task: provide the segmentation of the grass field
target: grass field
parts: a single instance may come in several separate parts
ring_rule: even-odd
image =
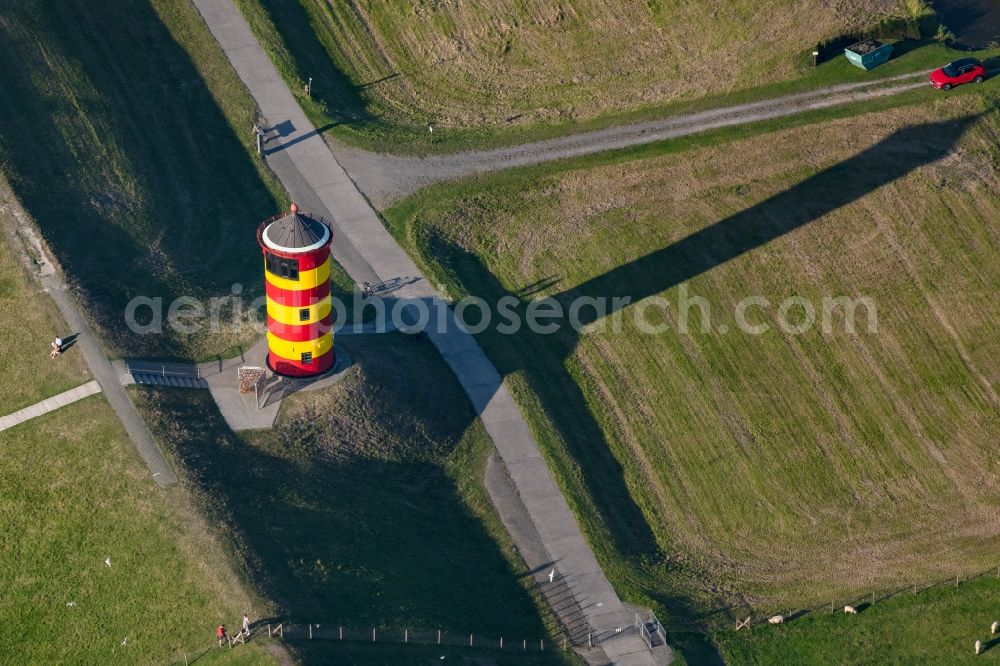
[[[887,15],[909,16],[928,11],[922,2],[889,0],[853,0],[833,4],[819,1],[713,2],[542,2],[518,7],[504,2],[417,4],[403,1],[343,3],[320,0],[238,0],[237,4],[316,124],[351,142],[387,151],[454,150],[530,139],[679,112],[697,98],[709,98],[710,104],[731,103],[839,82],[855,81],[936,66],[954,57],[955,51],[931,42],[909,41],[899,49],[899,57],[875,72],[865,73],[838,57],[814,70],[809,54],[818,42],[877,22]],[[313,78],[311,99],[301,91],[309,78]]]
[[[0,310],[16,315],[18,325],[0,325],[0,348],[6,351],[0,355],[0,371],[7,380],[7,387],[0,395],[0,416],[10,413],[46,398],[84,383],[90,378],[79,350],[70,349],[58,359],[49,359],[49,345],[57,334],[67,338],[71,335],[54,304],[32,279],[27,265],[22,262],[23,252],[20,247],[15,252],[6,236],[14,233],[14,223],[6,190],[0,186],[0,279]]]
[[[121,0],[97,3],[73,2],[20,2],[8,7],[0,18],[0,66],[7,74],[0,90],[0,168],[59,259],[110,350],[119,355],[204,358],[255,339],[258,334],[232,320],[215,332],[137,336],[125,326],[124,309],[131,298],[141,295],[163,298],[164,310],[180,295],[204,299],[229,296],[233,283],[242,283],[247,303],[263,292],[263,275],[254,233],[258,223],[287,205],[284,193],[253,153],[250,128],[255,105],[192,5],[187,2]],[[340,288],[351,285],[341,270],[334,275]]]
[[[181,489],[157,489],[118,420],[100,394],[0,432],[0,553],[0,590],[4,590],[0,613],[0,661],[7,663],[168,663],[187,654],[192,658],[209,648],[217,621],[236,625],[241,613],[264,614],[268,608],[247,592]],[[13,231],[16,205],[5,188],[0,188],[0,304],[7,315],[0,323],[0,367],[9,382],[0,401],[0,413],[4,414],[82,383],[89,378],[79,347],[70,347],[63,356],[50,361],[47,348],[51,337],[71,335],[55,306],[22,262],[26,250]],[[200,663],[271,664],[274,660],[260,643],[231,653],[227,650],[202,655]]]
[[[0,605],[0,641],[8,658],[16,655],[16,663],[161,663],[210,646],[216,622],[235,626],[244,611],[259,615],[267,610],[243,591],[242,584],[230,572],[213,535],[193,513],[181,489],[158,489],[108,405],[101,396],[94,396],[0,433],[0,483],[5,490],[0,498],[0,519],[5,527],[0,537],[0,585],[4,590],[4,603]],[[241,663],[252,656],[256,663],[271,663],[258,647],[251,646],[214,663]]]
[[[855,665],[878,663],[885,664],[945,663],[949,664],[1000,663],[1000,639],[990,636],[990,627],[996,616],[996,600],[1000,587],[996,578],[989,577],[954,587],[949,584],[915,595],[903,593],[898,598],[863,609],[858,615],[827,614],[778,626],[761,625],[748,632],[728,632],[715,636],[728,664],[758,664],[793,663]],[[979,656],[974,656],[973,644],[979,639],[986,651]]]
[[[729,604],[774,611],[995,566],[1000,525],[996,519],[995,461],[985,453],[1000,431],[997,415],[997,235],[998,118],[995,95],[958,97],[677,150],[669,143],[642,149],[643,159],[589,157],[582,167],[551,165],[430,188],[384,213],[392,231],[454,298],[473,293],[490,301],[511,293],[522,301],[551,295],[566,304],[576,296],[666,297],[672,309],[646,308],[647,322],[669,324],[666,334],[642,335],[634,321],[635,307],[624,310],[622,332],[499,335],[493,325],[479,337],[512,389],[615,586],[633,599],[651,602],[687,619]],[[877,333],[810,330],[797,336],[778,329],[776,305],[794,294],[819,304],[822,296],[870,296],[877,304]],[[711,303],[712,329],[702,333],[697,307],[690,334],[677,334],[680,285]],[[774,306],[752,322],[772,324],[763,336],[735,331],[735,305],[750,294],[767,297]]]
[[[237,435],[228,430],[207,393],[136,390],[134,396],[147,419],[210,512],[219,518],[256,587],[275,603],[290,622],[367,627],[444,629],[519,640],[544,638],[550,633],[525,582],[523,568],[481,485],[482,472],[491,444],[465,397],[429,343],[400,335],[349,338],[343,342],[355,365],[348,377],[331,389],[287,397],[275,429]],[[329,643],[318,641],[300,646],[306,658],[329,659]]]

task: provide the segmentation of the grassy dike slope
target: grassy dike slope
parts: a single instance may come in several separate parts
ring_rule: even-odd
[[[181,489],[158,489],[110,408],[101,396],[94,396],[0,433],[0,485],[0,520],[5,527],[0,537],[0,583],[5,593],[0,609],[0,652],[13,663],[103,663],[136,664],[161,663],[181,658],[184,651],[193,657],[212,645],[212,632],[219,621],[235,627],[242,613],[263,614],[267,609],[246,594],[231,570],[213,535],[193,512]],[[261,646],[251,646],[213,658],[214,663],[270,663]]]
[[[568,3],[545,1],[522,5],[491,0],[484,2],[414,3],[403,0],[346,3],[321,0],[237,0],[238,6],[315,123],[348,141],[388,152],[441,151],[531,140],[556,134],[678,113],[697,99],[716,106],[827,85],[913,71],[953,57],[954,51],[927,41],[909,41],[892,62],[870,74],[853,67],[841,56],[813,69],[810,54],[817,41],[876,24],[889,14],[914,22],[931,11],[919,0],[849,0],[842,2],[771,0],[760,2],[710,0],[706,2],[629,0],[615,3],[587,0]],[[304,84],[312,78],[312,97],[304,95]]]
[[[695,617],[685,600],[775,608],[821,603],[842,595],[979,570],[993,564],[998,540],[996,459],[986,453],[1000,432],[997,411],[998,231],[996,98],[967,95],[721,142],[708,140],[678,151],[670,144],[616,156],[523,170],[431,188],[385,212],[392,231],[452,295],[556,297],[567,303],[575,296],[664,296],[672,307],[646,309],[647,321],[669,325],[666,334],[641,335],[628,308],[621,333],[499,335],[492,327],[478,337],[511,385],[608,572],[627,593]],[[878,332],[847,333],[842,325],[791,336],[777,326],[777,305],[793,294],[819,305],[823,296],[868,296],[877,303]],[[696,309],[690,335],[676,333],[680,284],[712,304],[712,330],[701,332]],[[765,296],[773,305],[750,320],[771,325],[767,334],[751,335],[735,330],[736,303],[750,295]]]
[[[1000,591],[1000,581],[991,575],[956,588],[949,581],[934,589],[913,595],[907,590],[893,600],[877,604],[857,615],[822,613],[816,617],[778,626],[760,625],[749,631],[731,631],[716,635],[716,642],[727,663],[735,665],[768,665],[778,663],[855,665],[870,664],[1000,664],[1000,638],[990,635],[990,625],[994,621],[997,595]],[[980,656],[974,654],[973,645],[979,639],[985,649]]]
[[[246,593],[214,539],[179,488],[158,489],[104,397],[98,394],[0,433],[0,591],[0,663],[104,663],[133,664],[166,663],[187,653],[193,657],[210,646],[216,622],[235,624],[243,611],[260,615],[268,609]],[[0,309],[24,316],[0,318],[1,365],[9,384],[0,403],[2,414],[84,382],[87,377],[79,348],[71,348],[57,360],[48,359],[48,339],[67,330],[55,307],[27,273],[5,238],[0,244]],[[261,645],[205,657],[204,663],[272,663]],[[1,215],[9,216],[10,200]]]
[[[450,371],[426,339],[392,334],[376,336],[344,336],[341,342],[355,365],[341,383],[320,391],[299,393],[285,399],[277,424],[272,430],[237,434],[230,431],[205,392],[135,389],[134,399],[204,507],[215,515],[256,587],[276,603],[282,616],[292,623],[320,623],[327,626],[442,629],[516,641],[546,638],[554,628],[534,599],[531,580],[482,487],[483,470],[493,446]],[[326,640],[299,644],[304,657],[338,664],[342,649]],[[358,647],[374,663],[388,662],[397,648],[372,645]],[[526,663],[563,663],[564,655],[534,655]]]
[[[190,2],[127,0],[100,2],[31,0],[10,4],[0,16],[0,67],[6,73],[0,93],[0,167],[68,274],[68,278],[113,353],[133,356],[206,357],[248,342],[259,334],[238,322],[191,335],[137,336],[125,326],[125,306],[134,296],[162,297],[165,310],[177,296],[194,296],[208,307],[208,298],[230,296],[233,283],[241,283],[247,304],[264,290],[255,226],[287,204],[283,191],[253,152],[250,129],[256,106]],[[334,278],[341,289],[350,283],[339,269]],[[149,322],[149,312],[142,310],[141,324]]]
[[[79,350],[55,360],[49,359],[49,345],[58,334],[66,338],[74,332],[68,330],[55,305],[25,270],[30,260],[14,252],[7,240],[8,234],[14,234],[15,222],[12,212],[13,202],[7,189],[0,182],[0,310],[9,314],[0,330],[0,374],[6,378],[6,386],[0,397],[0,415],[8,414],[84,383],[90,378]]]

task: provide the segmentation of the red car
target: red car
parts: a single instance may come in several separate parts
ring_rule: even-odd
[[[980,83],[985,79],[986,70],[980,61],[974,58],[964,58],[955,61],[933,71],[930,75],[930,83],[934,88],[946,91],[957,85],[971,82]]]

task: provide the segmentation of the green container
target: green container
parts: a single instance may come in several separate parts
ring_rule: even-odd
[[[888,61],[891,55],[893,48],[893,44],[883,44],[877,40],[873,39],[867,39],[850,46],[845,49],[845,54],[847,58],[852,64],[865,70],[870,70]]]

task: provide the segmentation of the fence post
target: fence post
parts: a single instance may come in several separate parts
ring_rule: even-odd
[[[874,591],[872,593],[872,599],[871,603],[872,607],[875,603],[875,599],[876,595]]]
[[[339,638],[342,642],[343,638],[343,628],[341,625],[339,628]]]
[[[189,666],[186,651],[184,654],[184,660],[185,666]]]
[[[312,624],[311,623],[308,625],[309,631],[309,639],[312,640],[313,636],[312,628]]]
[[[916,595],[917,593],[917,585],[915,582],[913,585],[913,594]]]
[[[473,645],[473,634],[470,634],[469,645],[471,648]]]
[[[408,629],[404,629],[404,643],[408,643]]]
[[[959,585],[959,580],[960,576],[958,575],[956,575],[955,586],[958,587]]]
[[[500,648],[502,651],[503,647],[503,638],[501,635],[500,640]]]
[[[270,622],[267,626],[268,626],[268,635],[270,639],[272,636],[272,630]]]
[[[441,630],[439,629],[437,633],[437,643],[440,644],[441,644]]]
[[[376,628],[373,627],[372,633],[373,639],[373,643],[376,642]]]
[[[523,650],[526,651],[526,639],[524,639],[523,642]]]
[[[540,650],[543,651],[544,651],[544,639],[540,639]]]

